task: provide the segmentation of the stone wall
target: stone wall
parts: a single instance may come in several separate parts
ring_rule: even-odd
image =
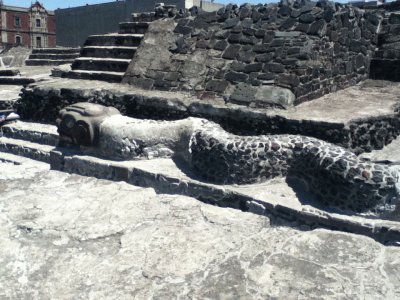
[[[201,98],[223,97],[228,101],[255,106],[267,106],[271,105],[286,106],[295,100],[295,104],[317,98],[323,95],[354,84],[368,77],[370,62],[378,41],[377,33],[382,13],[374,11],[364,11],[350,6],[329,2],[319,2],[297,1],[291,4],[284,2],[277,4],[251,6],[247,4],[242,6],[228,5],[216,12],[206,13],[194,8],[187,11],[176,11],[174,28],[153,24],[143,42],[144,52],[139,49],[126,74],[123,82],[149,89],[189,91]],[[143,60],[151,60],[146,56],[149,45],[155,45],[154,41],[166,35],[170,36],[164,45],[162,60],[154,57],[157,63],[144,65]]]
[[[167,120],[173,120],[185,118],[190,116],[204,118],[218,123],[227,131],[240,135],[287,134],[302,135],[317,138],[346,148],[358,153],[379,149],[394,140],[400,133],[400,107],[392,114],[385,116],[364,118],[360,120],[355,120],[348,123],[337,123],[309,120],[293,119],[278,115],[269,115],[256,110],[244,110],[240,107],[214,106],[202,101],[187,103],[178,98],[174,99],[155,94],[151,96],[145,95],[141,91],[123,92],[116,90],[82,90],[78,88],[59,89],[32,87],[23,89],[21,99],[18,103],[17,110],[23,119],[49,123],[54,123],[61,109],[71,104],[79,102],[90,102],[115,107],[123,114],[131,117]]]
[[[375,54],[374,58],[371,62],[371,78],[396,81],[400,81],[400,14],[399,7],[397,7],[397,11],[384,11],[384,17],[381,23],[378,44],[379,50]]]

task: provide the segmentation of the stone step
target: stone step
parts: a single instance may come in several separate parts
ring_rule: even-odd
[[[123,72],[116,72],[96,71],[78,70],[74,70],[69,72],[68,72],[66,76],[67,78],[76,79],[96,80],[110,82],[121,82],[125,73]]]
[[[16,155],[25,157],[43,162],[50,163],[50,153],[54,148],[53,146],[45,145],[34,143],[28,141],[15,139],[4,137],[0,137],[0,152],[10,153]]]
[[[23,140],[35,143],[43,144],[51,146],[57,146],[59,138],[56,126],[47,124],[35,123],[26,122],[20,121],[12,123],[2,126],[0,130],[4,137],[21,140]]]
[[[13,76],[12,77],[6,76],[0,76],[0,85],[27,85],[35,82],[35,79],[27,77]]]
[[[123,23],[119,23],[119,33],[122,34],[126,34],[130,33],[137,34],[143,34],[147,32],[148,28],[150,23],[148,22],[121,22]]]
[[[20,74],[20,71],[17,69],[0,69],[0,76],[15,76]]]
[[[42,54],[46,53],[53,54],[63,54],[74,53],[78,53],[79,55],[80,49],[81,48],[37,48],[32,50],[32,54]]]
[[[100,35],[95,35],[89,36],[87,40],[86,41],[84,46],[128,46],[135,47],[139,46],[143,37],[143,34],[124,34],[112,33],[114,34]]]
[[[155,12],[152,12],[148,13],[133,13],[131,16],[131,20],[134,22],[152,22],[156,20],[158,18],[155,16]]]
[[[47,53],[39,53],[37,54],[32,54],[29,56],[29,60],[36,59],[55,60],[71,60],[76,58],[79,57],[79,53],[63,53],[59,54]]]
[[[81,57],[89,57],[108,58],[131,59],[132,59],[137,49],[137,47],[129,47],[107,46],[87,46],[82,49],[81,53]]]
[[[40,66],[57,65],[68,64],[73,63],[74,60],[72,59],[27,59],[24,63],[28,66]]]
[[[13,106],[17,100],[6,100],[0,99],[0,111],[3,110],[12,110],[13,108]]]
[[[380,80],[385,80],[399,82],[400,80],[400,59],[382,59],[376,58],[371,60],[370,71],[370,77],[371,79]]]
[[[97,71],[118,72],[125,72],[128,67],[131,60],[129,59],[125,59],[103,58],[85,57],[81,57],[76,59],[72,65],[72,70],[84,70]]]

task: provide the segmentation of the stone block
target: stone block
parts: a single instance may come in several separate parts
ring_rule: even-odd
[[[323,36],[326,32],[326,29],[327,25],[325,21],[321,19],[317,21],[313,23],[312,23],[308,31],[308,34],[313,35]]]
[[[268,63],[265,67],[264,69],[273,73],[283,73],[285,70],[284,66],[282,64],[276,63]]]
[[[224,80],[210,80],[206,85],[206,89],[207,91],[211,91],[219,93],[223,93],[226,89],[228,86],[228,82]]]
[[[255,53],[251,51],[239,51],[237,56],[237,60],[243,62],[249,63],[253,62],[255,57]]]
[[[216,42],[214,46],[214,48],[215,50],[224,51],[228,45],[228,41],[227,43],[225,40],[220,40]]]
[[[222,58],[229,59],[234,59],[237,55],[241,47],[240,45],[229,45],[227,49],[226,49],[222,55]]]
[[[192,32],[192,28],[187,26],[182,26],[178,24],[174,30],[175,33],[186,35],[190,34]]]
[[[314,15],[310,13],[305,13],[307,14],[304,14],[299,17],[299,21],[303,23],[309,24],[314,22],[315,20],[315,19]]]
[[[246,82],[248,78],[248,75],[243,73],[236,72],[230,71],[232,72],[229,72],[225,75],[225,79],[230,82]]]
[[[299,77],[293,74],[280,74],[276,80],[277,83],[280,84],[287,85],[293,87],[297,87],[300,83]]]
[[[400,24],[400,14],[392,13],[389,18],[389,23],[392,24]]]
[[[229,101],[235,103],[249,106],[266,107],[276,106],[279,107],[285,107],[292,106],[295,100],[295,96],[290,90],[283,88],[275,86],[261,86],[255,87],[249,84],[243,83],[239,83],[235,88],[235,89],[229,98]]]
[[[231,70],[239,72],[244,72],[244,69],[246,65],[245,63],[236,61],[234,61],[230,64],[229,69]]]
[[[229,19],[228,19],[224,22],[223,27],[224,29],[228,29],[232,28],[237,25],[240,21],[240,19],[238,18],[231,18]]]
[[[236,44],[240,42],[242,35],[243,34],[234,33],[236,34],[230,34],[228,38],[228,42],[232,44]]]
[[[272,60],[273,58],[273,53],[265,53],[263,54],[259,54],[255,56],[255,61],[258,62],[268,62]]]
[[[262,70],[263,64],[261,63],[254,63],[250,64],[247,64],[244,69],[244,72],[247,73],[256,72],[260,72]]]

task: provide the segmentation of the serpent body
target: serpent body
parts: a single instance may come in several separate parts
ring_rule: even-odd
[[[321,202],[327,205],[358,212],[372,211],[377,213],[395,211],[399,202],[396,186],[399,180],[397,173],[392,172],[388,166],[361,160],[354,154],[341,147],[311,137],[288,135],[254,136],[239,136],[228,133],[217,124],[203,119],[192,118],[176,121],[160,121],[141,120],[118,116],[113,116],[106,119],[100,126],[100,139],[99,148],[102,155],[130,159],[159,151],[169,156],[181,156],[199,177],[209,182],[220,184],[247,184],[265,181],[278,176],[295,176],[306,181],[311,192],[316,195]]]

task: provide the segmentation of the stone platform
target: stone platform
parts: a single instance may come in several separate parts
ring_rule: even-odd
[[[322,228],[335,229],[369,236],[383,243],[399,245],[400,241],[400,225],[397,214],[385,216],[386,220],[377,219],[374,215],[358,214],[349,215],[345,212],[321,206],[304,188],[299,182],[291,179],[277,178],[260,184],[242,185],[218,185],[206,183],[201,181],[178,161],[170,159],[158,159],[125,161],[121,162],[101,159],[86,154],[78,149],[56,147],[58,137],[55,126],[35,123],[19,122],[3,126],[2,131],[3,135],[0,139],[0,151],[34,159],[49,164],[52,169],[82,175],[115,181],[124,181],[135,186],[150,187],[161,193],[193,197],[203,202],[219,206],[234,208],[239,210],[269,217],[277,217],[303,224],[312,228]]]
[[[189,197],[173,195],[157,194],[153,189],[136,187],[125,183],[101,180],[49,170],[49,165],[0,152],[0,187],[2,191],[0,201],[0,256],[3,267],[0,271],[0,299],[44,298],[127,299],[167,298],[253,299],[262,298],[307,298],[396,299],[400,297],[399,264],[400,248],[383,245],[363,236],[320,229],[314,230],[275,218],[245,213],[238,210],[207,205]]]
[[[54,122],[60,109],[74,102],[84,102],[88,101],[116,107],[123,113],[129,116],[141,118],[164,119],[176,119],[192,116],[204,118],[218,122],[227,130],[237,134],[244,135],[277,134],[284,133],[305,135],[314,137],[349,148],[358,153],[379,149],[390,142],[400,134],[399,107],[399,100],[400,84],[383,81],[375,81],[369,80],[358,85],[285,110],[279,109],[257,109],[226,103],[222,98],[212,99],[199,99],[183,92],[167,92],[142,90],[126,85],[107,83],[100,81],[94,81],[58,79],[39,83],[24,90],[22,107],[18,110],[24,118],[37,121]]]
[[[19,95],[21,92],[21,88],[20,86],[12,85],[2,85],[0,89],[0,110],[12,109],[14,103],[19,99]]]

